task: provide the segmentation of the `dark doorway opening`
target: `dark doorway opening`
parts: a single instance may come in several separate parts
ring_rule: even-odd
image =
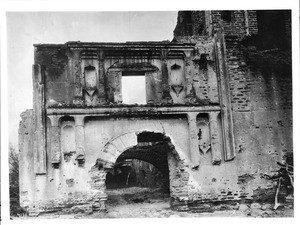
[[[168,184],[168,177],[161,172],[153,165],[145,161],[137,159],[127,159],[123,160],[118,160],[113,169],[113,171],[109,171],[106,176],[106,189],[113,189],[133,187],[148,187],[153,189],[156,188],[164,188],[167,192],[169,187]]]
[[[108,199],[106,203],[108,207],[123,204],[125,205],[138,203],[149,204],[156,202],[164,202],[168,208],[169,206],[170,191],[168,157],[169,147],[165,142],[161,135],[153,132],[144,132],[137,135],[138,144],[132,148],[128,149],[121,154],[116,161],[114,168],[107,172],[106,179],[106,184]]]

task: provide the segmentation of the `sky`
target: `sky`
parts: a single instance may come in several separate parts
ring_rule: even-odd
[[[20,115],[24,110],[33,108],[32,83],[33,44],[43,43],[64,43],[70,41],[95,42],[114,42],[137,41],[152,41],[173,40],[173,31],[176,25],[177,19],[177,11],[153,12],[135,12],[131,12],[7,12],[6,16],[7,28],[7,56],[8,108],[9,142],[15,146],[18,144],[18,128],[20,119]]]

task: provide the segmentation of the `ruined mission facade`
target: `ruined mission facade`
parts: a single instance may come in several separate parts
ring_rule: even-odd
[[[170,203],[173,208],[190,208],[206,203],[249,200],[250,201],[267,200],[274,195],[274,183],[263,176],[272,174],[278,168],[276,162],[285,162],[287,152],[292,152],[292,88],[290,11],[241,11],[179,11],[173,41],[146,42],[103,43],[68,42],[64,44],[34,44],[33,84],[34,96],[34,108],[23,113],[19,131],[20,165],[20,205],[32,213],[38,213],[58,210],[73,211],[77,206],[92,211],[104,210],[107,197],[105,181],[107,173],[113,171],[115,163],[127,159],[138,159],[151,163],[169,180]],[[145,77],[145,104],[124,104],[122,81],[126,77]]]

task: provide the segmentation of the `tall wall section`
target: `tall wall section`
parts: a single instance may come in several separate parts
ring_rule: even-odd
[[[139,148],[137,133],[145,131],[160,133],[171,140],[165,150],[168,154],[169,177],[172,206],[180,206],[195,202],[230,200],[237,199],[239,194],[237,185],[236,166],[233,160],[235,156],[232,128],[232,118],[228,96],[229,86],[225,84],[224,53],[221,42],[210,37],[202,37],[201,42],[193,43],[158,42],[102,43],[90,43],[70,42],[59,45],[45,44],[35,45],[35,62],[33,69],[34,109],[23,116],[20,128],[20,147],[22,162],[19,169],[25,172],[20,174],[21,206],[34,213],[61,210],[68,211],[85,210],[90,211],[102,209],[107,198],[105,185],[106,173],[113,166],[119,155],[129,148]],[[146,105],[128,105],[122,103],[122,76],[135,75],[142,73],[145,78]],[[156,161],[161,161],[159,153]],[[219,58],[214,57],[221,52]]]
[[[287,10],[260,11],[250,10],[241,10],[239,11],[221,11],[179,12],[177,27],[174,31],[175,40],[179,42],[196,42],[198,37],[211,36],[218,40],[225,38],[224,44],[226,59],[226,73],[228,84],[230,88],[230,97],[233,120],[233,131],[237,156],[235,160],[237,167],[238,178],[237,183],[241,192],[241,197],[250,200],[272,200],[275,195],[275,184],[267,178],[280,169],[277,162],[284,163],[293,151],[292,130],[292,77],[291,54],[291,12]],[[201,27],[207,29],[197,29]]]

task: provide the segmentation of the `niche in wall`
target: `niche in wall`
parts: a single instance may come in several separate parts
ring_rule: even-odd
[[[76,152],[75,137],[75,125],[73,121],[65,121],[62,123],[61,134],[61,142],[62,152],[65,154],[71,153],[75,153]]]
[[[173,103],[183,104],[185,101],[185,94],[184,87],[185,89],[184,72],[183,61],[181,60],[169,60],[169,74],[170,80],[169,78],[170,90],[170,94],[173,100]]]
[[[90,65],[84,68],[84,76],[85,88],[84,86],[85,93],[84,97],[87,105],[95,105],[97,102],[97,77],[96,68],[93,66]]]

